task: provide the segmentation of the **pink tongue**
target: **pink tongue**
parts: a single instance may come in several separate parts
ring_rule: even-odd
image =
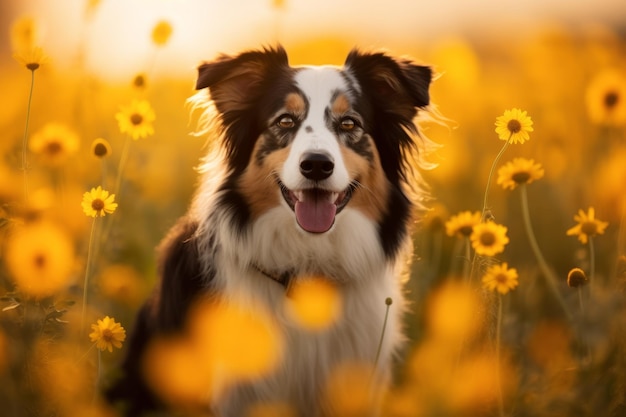
[[[333,224],[336,212],[336,205],[329,201],[327,193],[319,193],[305,192],[302,201],[295,202],[295,213],[298,224],[305,230],[312,233],[322,233],[328,231]]]

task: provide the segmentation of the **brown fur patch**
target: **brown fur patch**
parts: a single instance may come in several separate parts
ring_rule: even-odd
[[[368,138],[373,151],[374,157],[371,163],[349,148],[342,147],[341,151],[350,176],[359,180],[361,186],[356,189],[348,206],[359,210],[367,217],[377,222],[381,221],[387,209],[386,204],[388,196],[388,187],[387,180],[381,165],[379,157],[374,144],[371,138]]]
[[[334,114],[342,115],[351,109],[351,105],[350,102],[345,94],[339,94],[335,99],[331,105],[331,109]]]
[[[256,219],[264,213],[280,204],[280,194],[279,187],[276,181],[278,171],[288,156],[290,146],[273,152],[266,157],[261,165],[251,162],[246,169],[239,181],[240,190],[248,203],[252,218]],[[251,160],[253,162],[263,139],[257,141]]]
[[[300,94],[296,93],[289,93],[285,99],[285,109],[290,113],[297,115],[303,115],[306,111],[306,103],[304,99]]]

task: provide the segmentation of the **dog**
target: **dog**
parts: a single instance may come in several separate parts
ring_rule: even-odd
[[[228,382],[216,395],[207,395],[206,413],[221,417],[243,417],[254,404],[285,404],[297,417],[327,417],[341,414],[340,407],[328,393],[328,382],[335,368],[358,363],[371,370],[372,415],[390,378],[392,361],[403,343],[402,319],[406,306],[401,277],[411,246],[410,232],[423,190],[414,158],[423,139],[415,120],[417,115],[429,111],[429,90],[433,75],[432,68],[382,52],[350,51],[343,66],[289,66],[286,50],[279,46],[222,56],[199,66],[193,106],[201,109],[209,137],[209,154],[198,167],[202,178],[189,210],[171,230],[159,247],[160,284],[138,314],[119,377],[107,390],[106,397],[128,415],[140,415],[173,406],[161,397],[146,373],[144,356],[154,340],[186,332],[192,306],[201,299],[224,304],[236,303],[251,315],[262,314],[270,318],[282,343],[274,366],[259,375]],[[289,317],[285,302],[293,286],[315,276],[334,287],[342,306],[335,320],[322,330],[305,329]]]

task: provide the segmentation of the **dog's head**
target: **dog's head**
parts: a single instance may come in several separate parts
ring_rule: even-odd
[[[402,189],[408,170],[406,156],[417,130],[413,120],[419,109],[428,105],[432,69],[404,60],[395,59],[383,53],[365,53],[355,50],[349,54],[343,67],[290,67],[284,49],[278,48],[245,52],[237,56],[222,56],[215,61],[200,65],[196,88],[208,88],[218,114],[232,187],[238,189],[238,196],[230,195],[231,204],[238,204],[242,198],[249,211],[239,219],[240,225],[279,206],[292,212],[297,224],[304,231],[318,234],[330,231],[340,212],[353,209],[380,225],[380,229],[397,226],[407,219],[410,207]],[[383,232],[395,234],[395,230]]]

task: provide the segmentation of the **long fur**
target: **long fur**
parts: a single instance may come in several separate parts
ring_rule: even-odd
[[[220,395],[209,398],[205,408],[218,416],[244,416],[248,407],[261,402],[288,404],[301,417],[329,417],[337,414],[337,405],[324,393],[334,368],[357,363],[372,369],[373,399],[389,380],[391,360],[403,342],[401,321],[405,306],[400,277],[405,259],[415,207],[410,189],[419,191],[414,155],[420,140],[414,118],[429,105],[430,68],[381,53],[350,52],[343,67],[289,67],[286,51],[279,47],[221,56],[200,66],[193,105],[206,111],[201,120],[211,125],[209,153],[200,167],[201,183],[187,215],[180,219],[159,248],[161,284],[139,313],[120,378],[107,390],[107,397],[129,416],[172,406],[154,394],[145,380],[143,355],[153,339],[184,332],[190,307],[198,300],[207,298],[271,316],[285,344],[276,366],[264,375],[227,386]],[[341,316],[325,330],[310,331],[293,322],[284,304],[289,291],[274,277],[287,276],[292,284],[312,275],[323,277],[337,288],[342,302]],[[304,199],[335,199],[338,213],[330,220],[301,213]],[[388,297],[392,299],[384,339],[378,351]]]

